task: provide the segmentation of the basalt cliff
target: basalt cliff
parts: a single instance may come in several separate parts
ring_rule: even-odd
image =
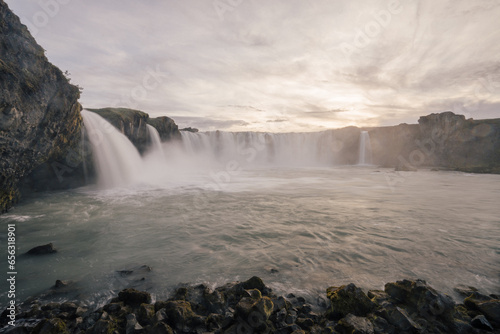
[[[48,61],[42,47],[38,45],[27,29],[11,11],[5,3],[0,0],[0,169],[0,212],[4,212],[16,202],[20,195],[20,182],[28,182],[27,178],[36,170],[40,177],[45,177],[47,172],[55,175],[60,164],[75,166],[79,165],[78,151],[82,122],[78,100],[80,95],[79,88],[71,84],[62,72]],[[64,179],[61,179],[61,187],[65,186]],[[37,179],[37,175],[32,175],[32,179]]]

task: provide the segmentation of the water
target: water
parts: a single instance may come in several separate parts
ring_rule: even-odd
[[[134,182],[140,174],[141,170],[142,160],[136,148],[128,139],[128,138],[117,130],[100,116],[84,109],[82,113],[84,123],[92,147],[93,157],[96,163],[96,167],[99,185],[103,187],[109,187],[127,184]]]
[[[372,164],[372,156],[370,139],[369,135],[367,131],[361,131],[360,136],[360,140],[359,157],[358,164],[361,165],[368,165]]]
[[[100,304],[120,289],[130,286],[150,291],[158,298],[168,295],[170,289],[180,282],[207,282],[214,285],[258,275],[278,291],[291,291],[314,298],[323,294],[327,286],[353,282],[364,288],[382,288],[384,283],[404,278],[423,278],[440,290],[450,293],[455,284],[473,285],[489,293],[499,292],[498,262],[500,231],[497,202],[500,194],[499,176],[427,171],[399,173],[387,169],[338,167],[334,168],[244,169],[219,183],[207,172],[174,185],[144,184],[110,190],[100,190],[92,187],[48,194],[18,206],[0,218],[3,228],[1,239],[5,245],[7,223],[16,223],[18,255],[37,245],[52,242],[60,250],[57,254],[40,257],[18,257],[18,300],[47,291],[57,279],[79,281],[78,298]],[[154,271],[130,277],[121,276],[117,271],[149,264]],[[386,178],[406,177],[392,192]],[[2,285],[1,301],[4,307],[7,299]],[[1,266],[6,269],[6,260],[2,258]]]
[[[153,154],[157,154],[161,156],[163,156],[163,147],[162,145],[160,136],[157,130],[152,126],[148,124],[146,126],[150,138],[151,144],[150,153]]]
[[[335,166],[335,150],[330,150],[332,132],[305,134],[226,133],[183,133],[183,142],[161,143],[141,157],[127,139],[96,114],[84,111],[85,126],[93,147],[100,179],[97,185],[67,191],[47,193],[25,201],[0,218],[2,244],[6,244],[8,223],[16,224],[17,260],[17,301],[47,293],[57,279],[76,282],[67,294],[54,294],[46,299],[76,299],[95,306],[103,303],[123,288],[130,287],[149,291],[157,298],[165,298],[177,284],[185,282],[217,285],[258,275],[279,293],[290,292],[305,296],[313,302],[330,286],[353,282],[366,289],[383,288],[384,283],[405,278],[423,278],[439,290],[452,294],[452,288],[459,284],[473,285],[487,293],[500,293],[499,264],[500,221],[499,217],[500,179],[499,175],[476,175],[454,172],[397,172],[372,166]],[[53,242],[59,253],[38,257],[22,256],[30,247]],[[6,307],[6,281],[1,281],[0,306]],[[1,257],[0,266],[7,269],[6,257]]]

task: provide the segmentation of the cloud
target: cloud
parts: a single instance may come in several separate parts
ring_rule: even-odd
[[[128,0],[52,2],[59,5],[49,13],[45,1],[6,1],[36,35],[37,41],[46,49],[49,59],[57,66],[72,73],[72,82],[84,87],[81,103],[87,107],[121,106],[144,110],[154,117],[162,115],[184,117],[189,126],[238,130],[307,131],[351,125],[365,126],[404,121],[415,123],[420,115],[451,109],[446,105],[464,101],[465,106],[474,106],[474,118],[490,117],[500,98],[500,43],[500,4],[494,0],[428,2],[399,2],[398,11],[391,10],[394,0],[358,1],[287,1],[271,0],[264,3],[254,0],[227,2],[231,8],[222,13],[214,8],[213,2],[196,0],[147,2]],[[147,79],[150,69],[157,69],[162,75],[158,83]],[[42,27],[34,18],[43,12],[49,18]],[[351,53],[345,53],[344,45],[354,46]]]

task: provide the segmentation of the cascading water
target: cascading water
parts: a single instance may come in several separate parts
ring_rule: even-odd
[[[191,154],[204,153],[209,155],[213,160],[224,161],[236,160],[246,165],[305,166],[332,166],[335,162],[335,151],[332,147],[332,132],[328,131],[313,133],[281,133],[277,134],[253,132],[226,132],[216,131],[201,133],[182,132],[182,138],[186,152]]]
[[[147,128],[151,143],[151,150],[152,154],[157,153],[163,155],[163,149],[160,136],[157,130],[152,126],[148,124],[146,126]]]
[[[127,137],[121,133],[103,118],[97,114],[86,110],[82,110],[82,114],[83,120],[92,149],[94,161],[97,173],[98,185],[105,188],[129,184],[135,180],[140,174],[142,162],[141,156],[133,144],[129,141]]]
[[[369,135],[367,131],[361,131],[360,138],[359,157],[358,164],[361,165],[371,165],[372,163],[372,156],[370,139]]]

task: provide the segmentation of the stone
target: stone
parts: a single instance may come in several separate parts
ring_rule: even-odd
[[[174,333],[171,327],[164,323],[156,323],[151,329],[150,333],[153,334],[174,334]]]
[[[58,318],[53,318],[51,319],[45,319],[43,320],[34,328],[32,333],[37,334],[64,334],[69,333],[66,323],[62,320]]]
[[[256,289],[261,291],[262,292],[264,291],[265,285],[261,278],[257,277],[258,276],[254,276],[252,277],[246,281],[241,283],[244,289],[250,290],[251,289]]]
[[[165,304],[165,313],[167,317],[167,323],[174,329],[179,330],[183,330],[192,326],[195,318],[195,314],[192,310],[191,305],[189,302],[182,300],[175,301],[170,301]]]
[[[494,330],[492,326],[488,321],[484,315],[478,315],[472,319],[471,324],[474,328],[482,329],[483,330],[492,331]]]
[[[335,327],[335,329],[343,333],[362,334],[374,334],[374,329],[372,324],[367,318],[363,317],[359,317],[352,314],[348,314],[347,316],[341,319]]]
[[[26,254],[31,255],[42,255],[56,253],[57,251],[54,247],[52,243],[49,243],[49,244],[38,246],[35,247],[29,250]],[[57,280],[56,283],[57,285]]]
[[[151,302],[151,296],[149,293],[129,288],[130,289],[125,289],[119,292],[118,297],[119,301],[123,301],[125,305],[129,305],[138,306],[143,303],[147,304]]]
[[[135,314],[128,314],[126,318],[126,322],[125,333],[128,334],[137,334],[145,332],[143,328],[137,320]]]
[[[350,313],[357,316],[365,316],[377,307],[366,295],[362,290],[351,283],[347,286],[335,287],[331,287],[327,289],[327,296],[331,303],[331,308],[328,316],[334,319],[339,319],[346,316]]]

